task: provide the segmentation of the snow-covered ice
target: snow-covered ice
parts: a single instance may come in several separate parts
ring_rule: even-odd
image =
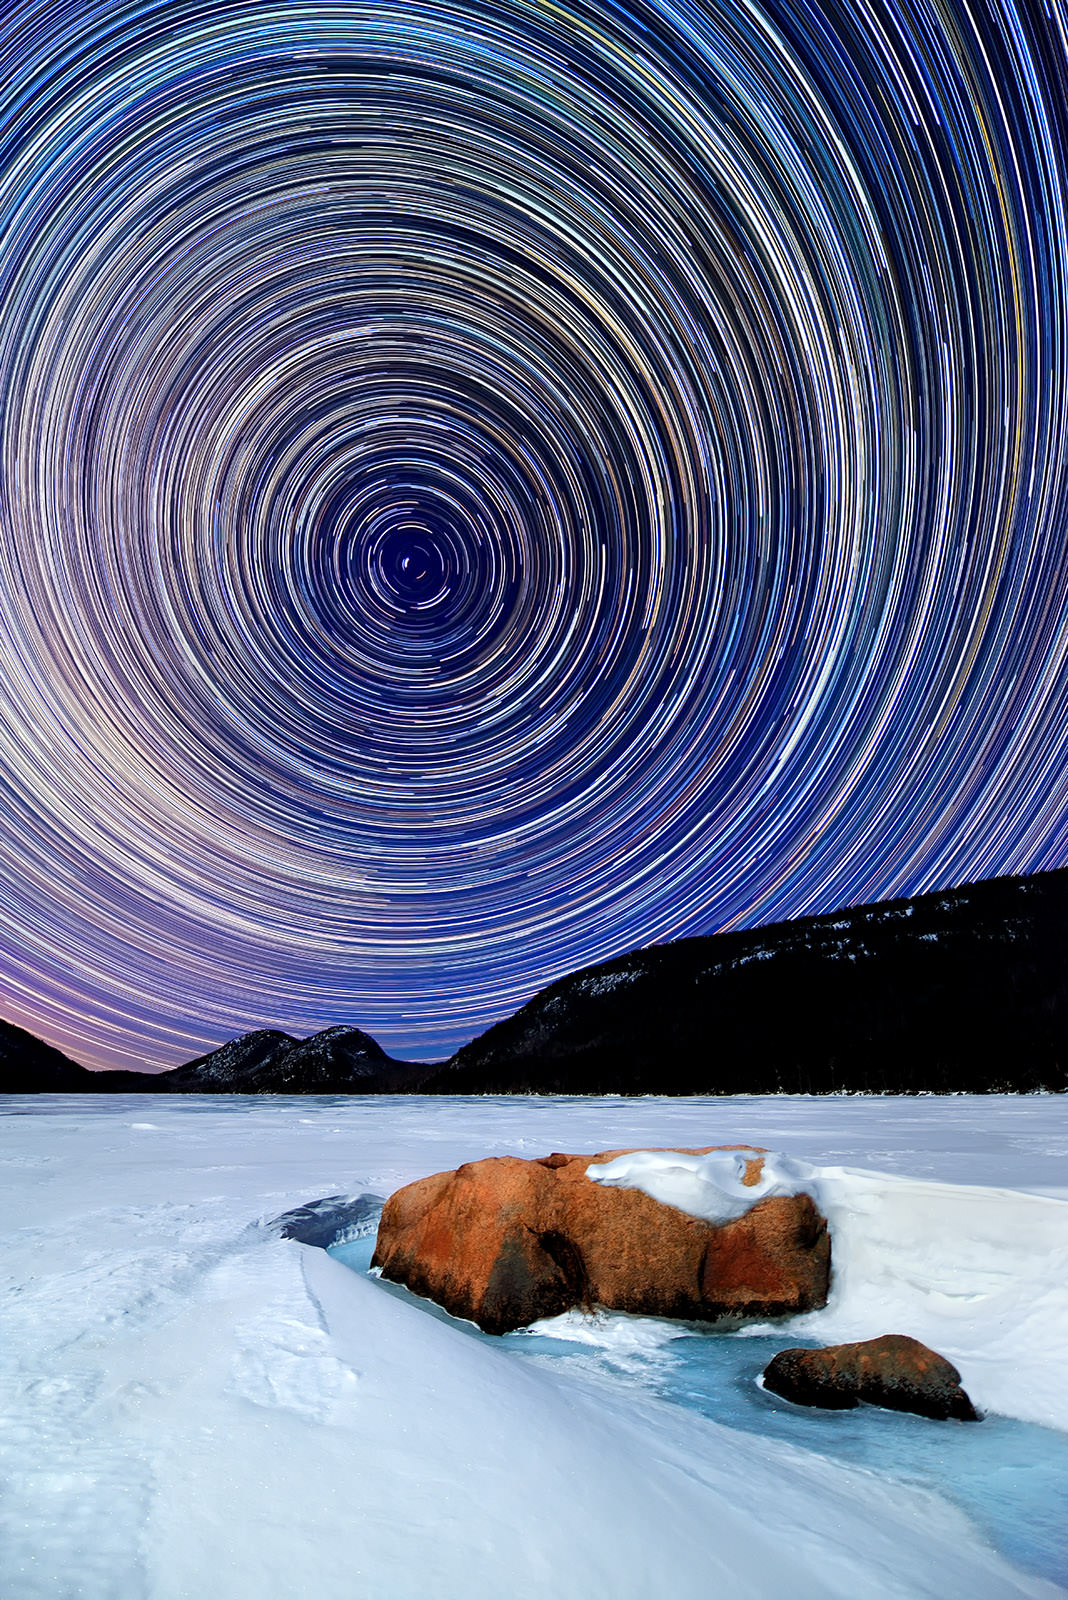
[[[999,1556],[964,1513],[939,1495],[791,1442],[785,1413],[773,1438],[721,1424],[634,1384],[598,1382],[596,1373],[515,1354],[523,1340],[491,1342],[328,1256],[262,1226],[268,1219],[325,1195],[385,1194],[415,1177],[489,1154],[752,1142],[821,1168],[861,1168],[877,1190],[870,1214],[850,1195],[854,1212],[889,1219],[906,1192],[922,1199],[897,1219],[906,1233],[862,1227],[841,1255],[842,1298],[821,1315],[837,1336],[864,1307],[866,1280],[879,1316],[892,1304],[879,1273],[923,1299],[940,1267],[929,1191],[964,1182],[988,1190],[973,1266],[989,1275],[968,1314],[978,1327],[997,1320],[1005,1351],[990,1337],[981,1351],[992,1375],[1022,1328],[1018,1377],[1047,1382],[1033,1326],[1014,1315],[994,1189],[1014,1219],[1018,1282],[1039,1293],[1044,1250],[1053,1284],[1058,1234],[1032,1236],[1033,1219],[1068,1194],[1068,1101],[1060,1098],[919,1100],[565,1100],[80,1098],[12,1097],[0,1101],[0,1177],[4,1294],[0,1350],[0,1587],[9,1600],[484,1600],[528,1596],[759,1600],[1051,1596],[1067,1592]],[[655,1347],[657,1327],[637,1321],[616,1343]],[[1048,1334],[1063,1312],[1052,1302],[1040,1311]]]

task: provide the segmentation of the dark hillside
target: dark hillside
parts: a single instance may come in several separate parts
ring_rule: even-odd
[[[0,1020],[0,1093],[48,1092],[59,1093],[81,1092],[94,1075],[57,1050],[35,1036],[11,1023]]]
[[[247,1034],[192,1062],[159,1075],[157,1085],[159,1092],[317,1094],[398,1092],[425,1073],[427,1068],[392,1060],[372,1038],[357,1028],[331,1027],[300,1042],[281,1032],[266,1029]]]
[[[762,928],[648,948],[562,979],[463,1049],[422,1086],[425,1093],[672,1093],[984,1092],[1068,1089],[1068,871],[1021,878],[1008,878]]]

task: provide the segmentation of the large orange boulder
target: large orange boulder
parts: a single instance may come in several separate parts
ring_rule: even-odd
[[[632,1313],[694,1320],[739,1322],[783,1316],[822,1306],[826,1302],[830,1265],[830,1243],[825,1220],[807,1195],[767,1196],[740,1216],[722,1223],[705,1222],[633,1188],[611,1187],[589,1180],[586,1168],[628,1152],[611,1151],[592,1156],[556,1154],[537,1160],[503,1157],[485,1159],[419,1180],[396,1192],[384,1205],[373,1262],[383,1275],[497,1335],[574,1307],[603,1307]],[[743,1183],[757,1185],[762,1171],[762,1152],[737,1145],[747,1156]]]
[[[771,1360],[762,1377],[765,1389],[799,1404],[834,1409],[853,1409],[862,1401],[889,1409],[912,1412],[932,1419],[979,1420],[971,1401],[960,1385],[960,1373],[948,1360],[908,1335],[887,1335],[875,1339],[815,1349],[796,1348],[782,1351]]]

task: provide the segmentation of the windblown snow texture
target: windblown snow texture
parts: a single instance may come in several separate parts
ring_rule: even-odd
[[[262,1223],[315,1227],[344,1210],[362,1228],[371,1200],[423,1174],[486,1154],[754,1141],[820,1164],[846,1159],[892,1170],[837,1189],[847,1239],[845,1300],[813,1319],[811,1336],[863,1337],[926,1318],[979,1401],[1064,1426],[1065,1200],[969,1190],[967,1183],[1061,1184],[1068,1100],[479,1101],[142,1099],[0,1099],[0,1187],[6,1290],[0,1298],[0,1580],[11,1600],[189,1600],[393,1599],[542,1600],[546,1594],[751,1600],[1064,1600],[1065,1561],[1061,1435],[1019,1442],[1009,1472],[1017,1503],[1045,1478],[1049,1525],[1034,1516],[1004,1556],[957,1505],[954,1464],[981,1474],[991,1499],[1004,1498],[1005,1461],[942,1464],[940,1447],[889,1463],[870,1434],[872,1455],[822,1445],[810,1426],[730,1427],[593,1367],[540,1361],[444,1322],[421,1303]],[[743,1340],[736,1384],[759,1407],[760,1340]],[[608,1339],[649,1336],[651,1319],[619,1319]],[[970,1430],[969,1451],[995,1447],[998,1421]],[[894,1418],[893,1429],[954,1426]],[[588,1340],[605,1336],[585,1317]]]

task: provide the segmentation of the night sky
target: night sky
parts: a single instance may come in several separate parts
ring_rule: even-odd
[[[170,1066],[251,1027],[363,1026],[397,1055],[442,1056],[562,973],[638,946],[1068,862],[1068,45],[1061,1],[907,0],[420,3],[15,2],[0,25],[3,189],[0,193],[0,1012],[92,1065]]]

